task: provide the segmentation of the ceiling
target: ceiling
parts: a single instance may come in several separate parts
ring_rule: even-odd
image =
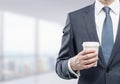
[[[68,12],[78,9],[79,9],[89,4],[93,3],[94,0],[0,0],[0,9],[4,11],[4,10],[6,11],[15,12],[13,13],[18,13],[29,16],[32,16],[38,19],[40,18],[54,21],[61,23],[64,23],[65,20]]]

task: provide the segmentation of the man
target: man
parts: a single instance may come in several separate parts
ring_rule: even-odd
[[[78,84],[120,84],[120,28],[119,15],[120,5],[119,0],[96,0],[94,4],[91,5],[76,11],[69,13],[66,25],[63,31],[62,45],[59,53],[59,57],[57,59],[56,68],[56,72],[60,77],[64,79],[68,79],[79,78],[78,80]],[[83,50],[82,43],[89,41],[99,42],[100,43],[99,54],[98,54],[93,50]],[[97,67],[94,67],[96,62],[97,60],[98,62]]]

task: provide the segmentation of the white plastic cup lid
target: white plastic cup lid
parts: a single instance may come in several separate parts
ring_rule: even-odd
[[[82,46],[99,46],[99,42],[83,42]]]

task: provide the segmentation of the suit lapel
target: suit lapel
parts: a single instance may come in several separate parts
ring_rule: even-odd
[[[108,66],[110,66],[110,65],[113,61],[113,59],[117,58],[117,57],[116,53],[117,55],[119,48],[120,50],[120,20],[119,18],[119,22],[117,34],[115,43],[113,47],[112,53],[108,63]]]
[[[86,9],[85,9],[84,13],[86,13],[82,15],[84,15],[83,19],[84,18],[83,20],[85,21],[86,28],[89,38],[90,41],[95,41],[99,42],[99,41],[96,29],[95,17],[94,17],[95,15],[94,11],[95,13],[94,9],[94,5],[92,5]],[[99,49],[99,57],[100,61],[99,59],[100,62],[99,62],[104,68],[105,66],[105,61],[103,56],[101,46]]]

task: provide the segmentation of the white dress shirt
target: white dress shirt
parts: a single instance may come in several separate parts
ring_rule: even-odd
[[[101,43],[102,30],[104,21],[106,16],[105,12],[101,9],[105,6],[102,4],[101,3],[101,2],[97,1],[99,0],[96,0],[95,7],[95,16],[96,28],[98,36],[100,43]],[[119,16],[120,12],[119,14],[120,9],[120,5],[119,0],[115,0],[110,6],[109,4],[110,9],[111,7],[110,14],[112,20],[113,26],[113,33],[114,37],[113,35],[114,39],[114,43],[116,38],[117,33],[119,18]]]
[[[95,15],[96,29],[98,36],[100,44],[101,42],[102,30],[104,21],[106,16],[106,15],[104,11],[101,9],[105,6],[100,2],[98,1],[100,0],[96,0],[95,5]],[[113,28],[114,41],[115,43],[117,32],[119,19],[120,9],[120,4],[119,0],[115,0],[113,3],[108,6],[109,7],[111,8],[110,12],[111,20],[112,18]],[[74,72],[70,66],[70,62],[71,58],[68,62],[68,67],[69,71],[75,75],[77,76],[75,77],[79,77],[80,75],[80,71],[79,71],[76,73]]]

